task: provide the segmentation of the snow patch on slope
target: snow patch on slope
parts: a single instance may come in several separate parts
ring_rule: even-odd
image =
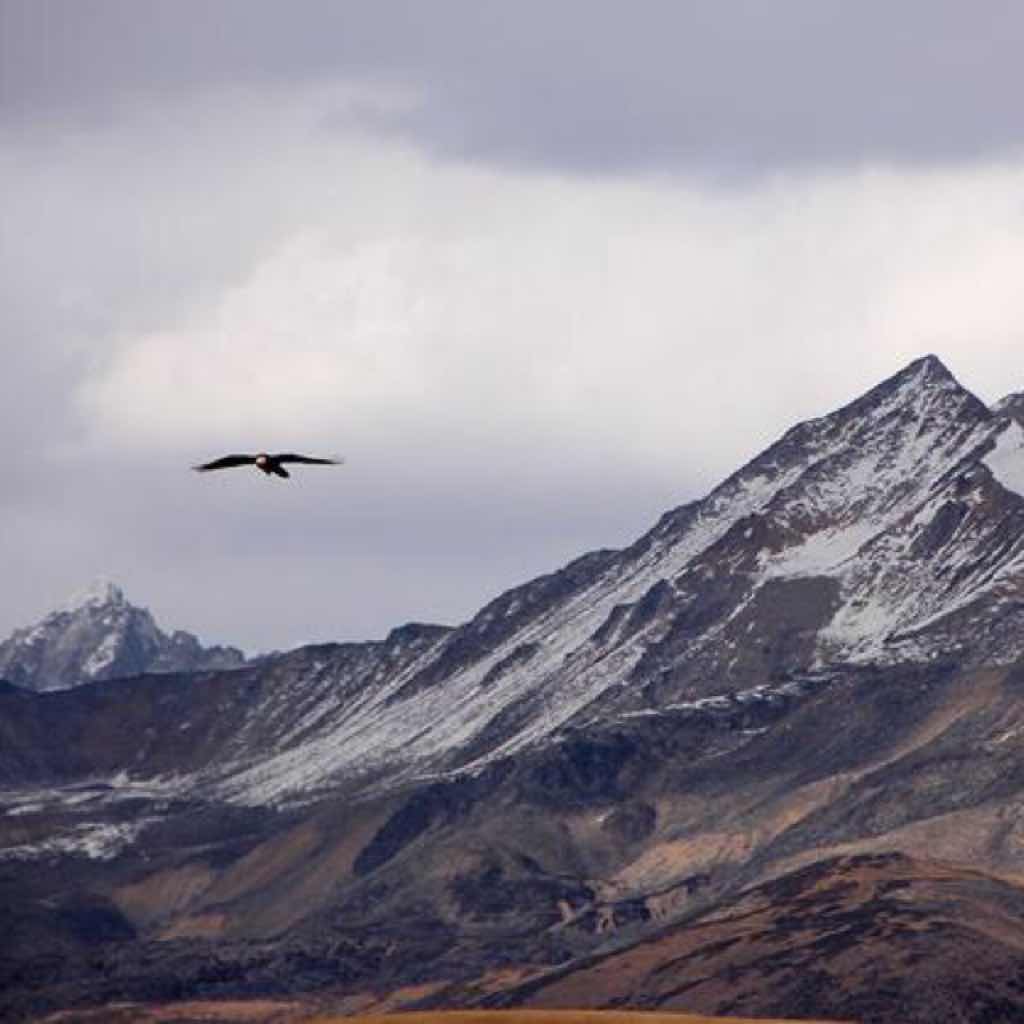
[[[1024,496],[1024,429],[1015,420],[999,435],[994,449],[983,460],[999,482],[1006,488]]]
[[[832,572],[857,555],[861,548],[876,535],[882,527],[876,521],[860,521],[847,526],[828,528],[809,536],[803,544],[789,548],[774,558],[762,553],[762,563],[769,577],[800,577],[820,575]]]
[[[36,843],[0,848],[0,860],[41,860],[64,856],[79,856],[94,860],[111,860],[118,856],[124,848],[133,843],[144,828],[158,818],[147,818],[135,822],[122,824],[90,823],[79,824]]]

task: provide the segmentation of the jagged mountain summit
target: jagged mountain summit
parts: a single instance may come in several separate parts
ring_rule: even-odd
[[[17,685],[41,692],[65,689],[90,682],[152,672],[186,672],[240,667],[246,659],[240,650],[225,646],[203,647],[195,636],[179,629],[167,635],[157,625],[149,611],[128,602],[122,590],[110,581],[101,579],[34,625],[17,630],[0,645],[0,677]]]

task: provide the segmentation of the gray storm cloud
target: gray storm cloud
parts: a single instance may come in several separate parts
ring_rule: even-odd
[[[843,0],[690,0],[644,0],[629,4],[583,2],[492,4],[465,1],[345,3],[310,0],[295,5],[252,0],[147,4],[144,15],[132,0],[8,0],[2,6],[0,81],[8,118],[102,119],[126,104],[225,86],[275,86],[331,80],[408,88],[420,101],[405,111],[368,105],[339,113],[340,124],[353,118],[446,156],[592,171],[655,168],[740,176],[787,168],[878,160],[916,162],[968,160],[1017,151],[1024,140],[1024,111],[1017,100],[1024,8],[1011,0],[992,0],[980,6],[956,0],[848,3]]]

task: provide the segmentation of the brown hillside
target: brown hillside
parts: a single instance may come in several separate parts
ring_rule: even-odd
[[[692,1011],[771,1018],[783,1004],[791,1015],[811,1006],[836,1019],[866,1021],[894,1019],[894,1006],[905,1024],[932,1024],[970,995],[970,1021],[1019,1021],[1014,1005],[1024,963],[1024,890],[1016,884],[963,867],[891,854],[848,857],[816,864],[750,890],[696,918],[628,948],[522,986],[513,997],[517,1004],[544,1008],[625,1005],[639,1009]]]

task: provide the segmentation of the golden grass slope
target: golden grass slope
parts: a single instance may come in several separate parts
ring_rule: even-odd
[[[240,1000],[197,1000],[159,1005],[117,1004],[98,1009],[60,1012],[41,1019],[36,1024],[840,1024],[826,1021],[783,1021],[778,1019],[718,1017],[674,1013],[574,1010],[429,1011],[351,1016],[319,1013],[300,1001]]]
[[[310,1024],[797,1024],[776,1019],[729,1018],[673,1013],[645,1012],[549,1010],[522,1010],[490,1011],[469,1010],[443,1012],[433,1011],[351,1017],[326,1016],[313,1018]],[[803,1021],[799,1024],[838,1024],[834,1022]]]

